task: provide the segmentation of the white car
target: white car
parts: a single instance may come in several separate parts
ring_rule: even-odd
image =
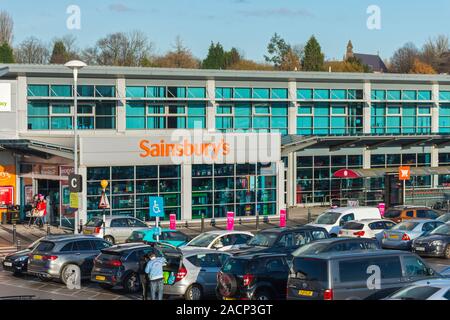
[[[450,279],[440,278],[442,279],[436,279],[424,280],[418,281],[399,290],[394,293],[384,300],[450,300]]]
[[[377,219],[364,219],[362,220],[352,221],[348,222],[343,226],[339,232],[339,237],[365,238],[370,238],[378,240],[380,244],[383,237],[384,230],[388,230],[395,226],[395,223],[389,220]]]
[[[342,207],[328,210],[319,216],[314,222],[309,224],[309,225],[321,227],[327,230],[331,237],[337,237],[341,228],[346,223],[350,221],[368,219],[382,219],[379,209],[374,207]]]
[[[183,248],[196,248],[213,249],[221,251],[226,251],[236,249],[245,244],[255,236],[252,233],[243,231],[210,231],[201,234],[196,237],[186,244]]]

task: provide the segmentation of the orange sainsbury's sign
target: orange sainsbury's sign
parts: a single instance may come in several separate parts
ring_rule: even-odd
[[[219,142],[201,143],[192,143],[185,139],[182,143],[169,143],[164,140],[154,143],[148,140],[142,139],[139,144],[141,151],[140,158],[180,157],[184,157],[199,156],[208,157],[216,161],[220,155],[227,156],[230,152],[230,144],[225,142],[223,138]]]

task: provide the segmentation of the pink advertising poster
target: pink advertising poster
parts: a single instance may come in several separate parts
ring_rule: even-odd
[[[234,224],[235,216],[234,212],[228,212],[227,215],[227,230],[229,231],[233,231],[234,229]]]
[[[175,214],[171,214],[170,217],[170,230],[176,230],[176,216]]]
[[[281,211],[280,209],[280,227],[284,228],[285,226],[286,228],[286,209],[282,209]]]
[[[384,217],[385,211],[385,203],[379,203],[378,208],[382,217]]]

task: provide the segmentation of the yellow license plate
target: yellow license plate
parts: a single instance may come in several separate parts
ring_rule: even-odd
[[[390,238],[393,239],[397,239],[400,237],[397,235],[390,235]]]
[[[40,255],[34,255],[33,258],[35,260],[41,260],[44,258]]]
[[[105,281],[106,279],[106,277],[104,276],[96,276],[95,279],[99,281]]]
[[[91,235],[92,233],[93,232],[89,230],[85,230],[82,232],[86,235]]]
[[[299,295],[304,296],[312,297],[313,295],[313,291],[301,290],[299,291]]]
[[[224,300],[228,301],[237,300],[236,298],[229,298],[225,297]]]

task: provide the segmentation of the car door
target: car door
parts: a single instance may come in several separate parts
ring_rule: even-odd
[[[93,248],[91,240],[79,240],[74,243],[73,248],[74,253],[72,257],[74,262],[80,266],[81,272],[83,277],[90,276],[91,271],[93,267],[93,261],[97,255],[97,250]]]
[[[274,257],[272,258],[267,258],[265,261],[265,269],[264,273],[266,282],[270,283],[273,289],[276,296],[275,298],[279,299],[286,294],[287,283],[289,272],[289,268],[284,258],[280,257]]]
[[[138,219],[134,218],[128,218],[127,220],[130,231],[129,229],[130,234],[130,236],[132,232],[144,229],[148,229],[149,227],[143,222]]]
[[[378,240],[382,238],[382,235],[385,228],[385,225],[383,221],[377,221],[372,223],[371,222],[368,226],[370,231],[370,234],[367,234],[366,237],[369,238],[375,238]],[[381,238],[380,236],[381,234]]]
[[[128,223],[127,218],[115,218],[117,219],[112,219],[110,224],[111,226],[110,232],[111,234],[114,238],[116,243],[118,243],[125,242],[128,237],[125,235],[127,235]]]
[[[349,213],[351,214],[347,214],[343,215],[339,221],[339,225],[337,229],[338,229],[336,234],[338,234],[339,231],[347,222],[355,220],[355,216],[354,213]]]

